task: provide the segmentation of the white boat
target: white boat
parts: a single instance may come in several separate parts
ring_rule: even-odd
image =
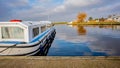
[[[12,20],[9,22],[0,22],[0,55],[3,56],[15,56],[19,55],[17,56],[29,55],[27,56],[32,55],[44,55],[48,50],[45,49],[50,47],[52,42],[54,39],[56,32],[54,27],[50,21],[28,21],[16,20]]]

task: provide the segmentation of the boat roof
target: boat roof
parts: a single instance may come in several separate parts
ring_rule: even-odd
[[[51,22],[49,21],[25,21],[21,23],[28,26],[34,25],[38,25],[41,24],[42,25],[51,24]]]
[[[52,23],[49,21],[19,21],[21,22],[17,21],[19,22],[16,21],[14,22],[0,22],[0,24],[3,24],[5,25],[8,24],[6,25],[11,24],[20,24],[26,26],[41,25],[45,25],[50,24]]]

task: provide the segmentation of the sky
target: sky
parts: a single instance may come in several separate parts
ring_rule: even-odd
[[[19,19],[27,21],[32,21],[49,20],[54,22],[71,21],[75,20],[78,13],[81,12],[85,12],[87,15],[87,17],[99,18],[103,17],[107,17],[109,15],[116,14],[120,14],[120,0],[0,0],[0,21],[8,21],[12,19]]]

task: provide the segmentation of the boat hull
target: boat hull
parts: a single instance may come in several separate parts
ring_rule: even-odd
[[[49,49],[54,39],[56,33],[55,29],[51,29],[50,31],[41,38],[39,39],[35,42],[30,43],[26,44],[0,44],[0,55],[3,56],[24,56],[24,55],[28,56],[35,55],[39,55],[43,56],[47,55]]]

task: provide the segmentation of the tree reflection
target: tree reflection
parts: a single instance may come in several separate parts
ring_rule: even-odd
[[[77,25],[77,31],[79,35],[86,35],[86,31],[87,32],[85,28],[83,28],[85,27],[81,25]]]

